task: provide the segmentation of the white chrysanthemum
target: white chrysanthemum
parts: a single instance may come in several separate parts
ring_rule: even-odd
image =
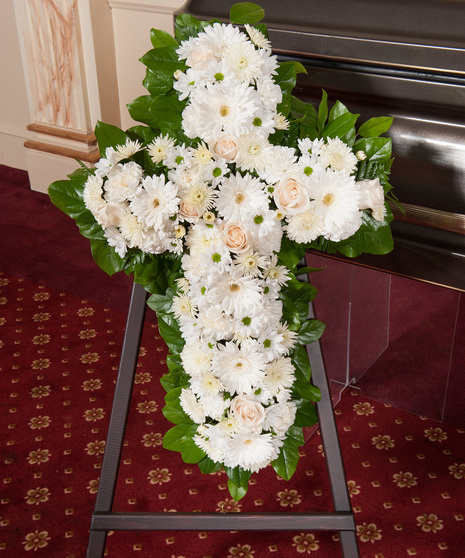
[[[134,214],[147,226],[161,228],[170,216],[177,213],[180,200],[177,196],[177,187],[169,181],[165,183],[165,179],[164,175],[154,176],[145,177],[142,182],[143,189],[138,196],[131,201],[131,208]]]
[[[147,148],[148,153],[152,160],[156,164],[162,162],[167,153],[167,151],[175,146],[175,140],[168,135],[161,135],[154,139],[151,144],[148,145]]]
[[[269,266],[267,268],[265,272],[265,277],[276,282],[280,286],[284,285],[289,280],[288,269],[284,266],[278,265],[278,258],[276,254],[273,254],[270,260]]]
[[[176,318],[180,318],[182,316],[188,316],[192,318],[196,316],[197,309],[190,299],[187,294],[179,294],[173,297],[173,301],[172,310]]]
[[[268,184],[273,185],[280,181],[283,177],[288,175],[291,173],[296,173],[297,171],[295,164],[297,157],[295,149],[283,146],[272,146],[272,155],[270,159],[269,165],[258,173],[261,179],[266,181]]]
[[[194,422],[198,424],[202,424],[205,420],[205,413],[202,405],[198,402],[196,397],[192,390],[183,388],[181,392],[179,400],[181,406],[184,411]]]
[[[340,226],[334,226],[331,230],[327,229],[325,230],[324,237],[334,242],[338,242],[346,239],[356,233],[362,224],[362,218],[363,212],[359,211],[354,214],[348,219]]]
[[[186,344],[195,343],[199,341],[201,333],[198,326],[197,319],[193,318],[185,317],[182,322],[179,323],[179,325],[183,339],[185,340]]]
[[[372,209],[372,215],[374,219],[378,221],[383,222],[387,213],[386,208],[384,204],[378,204],[380,205],[375,205]]]
[[[200,312],[198,320],[198,326],[204,340],[211,341],[230,340],[233,336],[233,325],[230,319],[224,313],[219,305],[213,305],[205,308]]]
[[[239,432],[233,436],[229,445],[229,450],[224,462],[226,466],[234,467],[239,466],[244,469],[249,471],[256,472],[270,463],[274,454],[274,448],[272,442],[272,438],[271,434],[263,434],[243,432]]]
[[[90,175],[87,179],[85,185],[83,193],[83,199],[86,207],[94,216],[104,207],[106,203],[102,196],[103,196],[103,179],[99,177],[94,175]]]
[[[169,181],[173,182],[178,186],[179,190],[183,191],[187,190],[195,184],[199,183],[199,182],[203,183],[201,170],[197,167],[190,166],[189,162],[184,165],[179,165],[173,168],[168,171],[168,177]]]
[[[118,255],[122,258],[126,255],[128,246],[126,241],[123,236],[120,232],[116,227],[110,227],[104,230],[104,234],[107,241],[110,246],[114,247]]]
[[[298,333],[294,331],[290,330],[286,322],[280,324],[278,331],[283,337],[283,341],[282,342],[286,349],[286,354],[288,354],[294,347],[297,341]]]
[[[318,173],[309,183],[309,195],[314,201],[315,211],[322,216],[327,234],[332,234],[333,230],[342,227],[356,216],[359,210],[359,205],[360,195],[358,187],[353,177],[349,176],[344,171],[334,171],[327,169],[325,173]]]
[[[187,189],[182,190],[181,195],[181,202],[197,207],[200,215],[213,208],[215,200],[216,194],[213,188],[203,181],[195,183]]]
[[[191,255],[194,254],[198,255],[207,249],[213,244],[221,241],[221,234],[217,226],[208,227],[204,222],[201,221],[190,227],[187,236],[186,234],[185,242],[190,251]],[[183,267],[185,270],[184,264]]]
[[[255,171],[260,172],[264,171],[271,162],[273,155],[273,147],[263,135],[254,131],[242,135],[238,138],[237,145],[237,149],[236,164],[243,170]]]
[[[121,160],[120,154],[112,147],[107,147],[105,151],[105,157],[100,158],[95,164],[95,173],[98,177],[102,178],[108,175],[116,164]]]
[[[343,171],[351,175],[355,171],[358,161],[356,156],[352,151],[350,147],[337,137],[335,138],[329,138],[326,145],[323,146],[320,153],[320,158],[324,165],[335,171]]]
[[[191,98],[191,106],[198,118],[198,127],[184,131],[189,137],[199,137],[208,142],[213,142],[223,132],[237,136],[247,132],[249,128],[257,107],[255,91],[246,84],[242,83],[231,87],[224,87],[220,84],[209,84],[204,88],[199,88]],[[187,131],[195,133],[194,136],[188,134]],[[190,122],[191,128],[194,123]]]
[[[164,165],[172,169],[182,166],[184,169],[184,165],[188,164],[192,156],[192,150],[184,145],[177,145],[167,150],[166,154],[163,160]]]
[[[199,400],[205,410],[205,414],[214,420],[218,421],[222,419],[229,405],[228,401],[223,398],[223,393],[210,393],[212,394],[201,396]]]
[[[285,389],[289,389],[292,385],[295,379],[294,373],[296,372],[290,358],[286,357],[280,357],[269,363],[265,370],[265,374],[264,383],[270,390],[272,394],[276,396],[281,391]]]
[[[237,80],[249,84],[260,77],[262,73],[263,61],[260,55],[252,43],[248,41],[229,45],[223,51],[225,61],[234,72]]]
[[[250,276],[243,276],[240,271],[235,268],[228,272],[217,278],[216,282],[212,284],[208,294],[209,299],[213,304],[217,304],[228,314],[244,314],[244,312],[257,312],[261,302],[261,288],[258,280]]]
[[[202,397],[206,397],[215,394],[217,394],[224,390],[224,387],[220,380],[211,372],[207,372],[201,375],[190,378],[190,385],[193,392],[197,395]]]
[[[193,438],[193,439],[197,446],[204,451],[211,460],[215,462],[222,463],[224,459],[225,454],[225,450],[221,447],[217,446],[204,436],[196,435]]]
[[[302,155],[308,155],[316,159],[321,153],[325,149],[325,144],[324,139],[318,139],[312,140],[309,138],[305,138],[301,139],[298,139],[298,143],[299,149]]]
[[[258,277],[261,273],[261,269],[265,268],[267,264],[267,259],[262,255],[257,252],[255,252],[251,249],[235,256],[234,265],[245,275],[250,275],[254,277]]]
[[[230,436],[236,433],[240,430],[240,426],[236,418],[231,415],[229,415],[223,419],[218,423],[217,428],[222,432],[224,436]]]
[[[315,206],[311,204],[311,208],[303,213],[289,217],[287,217],[287,224],[283,227],[289,239],[298,243],[304,244],[312,242],[324,233],[324,219],[316,210]]]
[[[227,219],[245,221],[248,216],[255,214],[268,207],[269,202],[268,197],[264,189],[264,184],[258,179],[247,173],[243,178],[239,173],[225,178],[220,186],[217,195],[216,207],[219,214]]]
[[[120,154],[121,159],[125,159],[130,157],[142,149],[142,146],[139,141],[135,140],[135,141],[127,139],[125,144],[117,146],[116,151]]]
[[[277,85],[269,76],[265,76],[257,80],[256,84],[258,96],[263,106],[267,107],[268,110],[275,112],[277,106],[282,100],[282,91],[279,85]]]
[[[213,350],[209,347],[208,343],[198,341],[194,343],[186,343],[180,355],[184,369],[189,375],[194,376],[203,374],[209,371],[213,354]]]
[[[183,293],[187,293],[190,285],[188,280],[184,277],[181,277],[176,280],[178,290]]]
[[[258,47],[269,50],[271,49],[271,43],[262,32],[258,29],[248,24],[245,24],[245,29],[249,36],[251,41]]]
[[[287,130],[289,127],[289,121],[280,113],[278,113],[274,115],[274,121],[275,129],[278,130]]]
[[[296,405],[291,401],[271,405],[266,411],[266,416],[264,424],[264,428],[272,430],[277,434],[282,436],[285,435],[290,426],[294,423],[296,412]]]
[[[136,216],[129,211],[127,211],[120,217],[119,228],[121,233],[131,248],[136,247],[140,247],[145,243],[146,232],[144,227],[138,220]]]
[[[141,166],[136,163],[131,161],[123,165],[119,164],[114,167],[105,183],[105,198],[109,203],[122,202],[133,199],[141,190],[140,184],[142,179],[143,173]]]
[[[251,340],[242,343],[240,347],[233,342],[228,342],[224,345],[220,345],[214,355],[212,361],[212,368],[214,375],[220,379],[229,393],[233,395],[237,393],[239,395],[250,393],[255,390],[264,377],[265,362],[263,356],[259,350],[257,343]]]

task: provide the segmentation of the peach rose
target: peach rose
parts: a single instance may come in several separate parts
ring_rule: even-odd
[[[265,411],[262,405],[257,401],[251,399],[246,396],[238,396],[232,400],[230,407],[234,417],[238,420],[239,424],[247,428],[254,428],[260,426],[265,419]]]
[[[287,215],[297,215],[309,209],[310,205],[310,199],[306,187],[291,176],[279,181],[274,191],[274,200],[277,206],[277,208]]]
[[[201,214],[197,206],[194,205],[187,202],[181,202],[180,204],[179,213],[185,220],[191,223],[196,223],[201,216]]]
[[[380,183],[378,178],[372,180],[366,179],[355,183],[359,186],[360,198],[359,209],[373,209],[379,206],[384,205],[384,192],[383,188]]]
[[[216,142],[213,147],[213,151],[219,156],[229,161],[233,161],[237,154],[237,138],[231,135],[222,134],[218,138]]]
[[[242,223],[238,222],[231,222],[224,225],[221,230],[222,241],[227,246],[229,250],[235,253],[241,253],[245,251],[250,247],[251,241],[251,237],[250,232],[245,229]]]

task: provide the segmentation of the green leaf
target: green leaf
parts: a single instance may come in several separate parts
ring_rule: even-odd
[[[174,424],[178,425],[185,423],[193,424],[192,419],[185,413],[180,404],[179,399],[175,399],[170,401],[163,407],[162,412],[166,419]]]
[[[355,257],[362,253],[376,254],[381,255],[389,253],[393,248],[393,242],[391,228],[387,223],[378,221],[372,218],[367,212],[363,212],[362,220],[362,224],[356,234],[344,241],[335,245],[337,251],[349,257]]]
[[[144,87],[148,90],[151,95],[156,96],[160,96],[165,94],[169,92],[173,87],[173,80],[171,76],[160,73],[155,72],[148,68],[147,68],[145,77],[142,83]]]
[[[299,459],[299,454],[298,447],[304,442],[301,428],[291,427],[276,460],[272,462],[272,466],[278,475],[285,480],[290,480],[296,469]],[[300,435],[296,432],[300,429]]]
[[[311,319],[303,323],[299,335],[298,340],[300,344],[306,345],[314,342],[322,336],[325,329],[325,324],[315,319]]]
[[[283,235],[280,250],[278,256],[280,264],[284,265],[289,268],[292,273],[296,270],[298,264],[301,262],[305,255],[305,246],[301,244],[298,244],[289,240],[287,236]]]
[[[323,90],[322,95],[322,99],[320,103],[318,111],[318,115],[317,130],[321,133],[325,126],[328,115],[328,111],[327,94],[325,90]]]
[[[175,451],[182,451],[182,443],[185,439],[190,438],[195,434],[199,425],[183,423],[175,426],[166,432],[163,439],[163,447],[170,450]]]
[[[84,211],[75,217],[77,226],[78,226],[81,234],[86,238],[93,240],[105,240],[102,227],[97,222],[92,214],[89,210],[85,209]]]
[[[331,122],[340,116],[344,114],[349,112],[346,106],[338,100],[337,100],[333,106],[330,111],[328,120]]]
[[[185,463],[194,464],[199,462],[205,458],[206,454],[202,449],[197,446],[192,437],[186,437],[181,440],[181,446],[182,458]],[[194,424],[195,430],[197,429],[198,425]]]
[[[206,27],[211,24],[208,22],[199,20],[192,15],[183,13],[177,16],[175,23],[175,38],[180,42],[196,36]]]
[[[295,86],[296,82],[296,67],[293,62],[287,61],[279,64],[277,69],[277,73],[274,77],[275,83],[279,85],[284,93],[288,93],[291,94]]]
[[[312,273],[321,271],[325,270],[327,266],[325,266],[320,268],[306,267],[298,268],[296,272],[296,277],[298,277]]]
[[[337,137],[343,139],[351,130],[355,125],[356,121],[359,116],[358,114],[344,113],[339,116],[333,120],[325,127],[321,133],[322,137],[329,138],[333,138]]]
[[[302,345],[298,345],[294,350],[292,357],[292,363],[298,372],[303,376],[308,383],[311,378],[311,367],[306,349]]]
[[[182,112],[184,107],[184,103],[180,102],[176,96],[154,97],[150,96],[140,96],[127,106],[131,116],[134,120],[142,122],[160,131],[164,134],[167,133],[175,137],[177,130],[181,128],[182,118]]]
[[[209,474],[217,472],[222,469],[222,464],[220,463],[215,462],[208,457],[206,457],[199,462],[198,461],[198,465],[200,469],[203,474]]]
[[[393,121],[393,117],[376,117],[370,119],[360,126],[359,130],[359,134],[364,138],[380,136],[382,134],[388,131],[391,126]]]
[[[252,473],[241,468],[238,466],[234,468],[229,467],[225,467],[225,471],[229,479],[237,485],[240,486],[248,483],[249,480]]]
[[[158,316],[158,327],[160,334],[168,347],[174,353],[180,353],[184,346],[184,341],[182,338],[178,323],[175,318],[175,317],[169,314],[163,314]]]
[[[106,148],[110,147],[114,148],[119,145],[124,145],[129,137],[124,131],[117,127],[100,121],[98,121],[95,128],[95,132],[101,156],[104,157],[105,155]]]
[[[82,212],[86,210],[83,198],[83,194],[85,179],[83,178],[79,180],[75,179],[59,181],[54,182],[49,186],[48,191],[51,200],[54,205],[73,219],[76,219]]]
[[[364,151],[369,159],[372,161],[385,162],[389,161],[391,157],[392,147],[392,142],[391,138],[379,137],[373,138],[363,138],[356,141],[354,145],[354,151]]]
[[[113,275],[115,273],[123,270],[124,266],[124,260],[118,255],[113,247],[109,246],[106,240],[91,240],[91,252],[94,259],[98,266],[109,275]]]
[[[263,9],[259,5],[249,2],[238,2],[240,3],[233,4],[230,9],[230,19],[231,23],[238,24],[255,24],[261,21],[264,17],[265,13]]]
[[[171,309],[173,301],[173,296],[175,295],[175,291],[171,288],[166,290],[166,294],[154,294],[149,298],[147,303],[149,307],[157,313],[169,313]]]
[[[184,61],[180,60],[176,51],[176,47],[170,47],[166,46],[150,50],[139,59],[144,65],[156,74],[162,74],[171,78],[171,84],[173,81],[173,75],[177,69],[178,70],[186,71],[186,67]]]
[[[246,494],[248,489],[248,482],[246,486],[239,486],[234,483],[231,479],[228,479],[228,489],[232,498],[236,501],[238,501],[243,498]]]
[[[154,48],[158,48],[166,46],[170,46],[176,48],[178,47],[178,43],[173,36],[165,31],[158,29],[151,29],[150,34],[151,42]]]
[[[304,400],[295,400],[295,402],[297,409],[294,425],[300,427],[307,427],[312,426],[317,423],[317,418],[316,407],[312,402]]]

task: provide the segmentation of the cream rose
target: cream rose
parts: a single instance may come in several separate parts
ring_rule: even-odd
[[[360,181],[356,182],[356,184],[359,188],[360,196],[359,209],[373,209],[382,205],[384,205],[384,192],[383,188],[380,183],[378,178],[372,180],[367,179]]]
[[[105,228],[112,226],[118,227],[120,223],[121,218],[123,214],[127,209],[129,204],[126,202],[116,202],[112,203],[108,203],[98,210],[95,216],[98,223]]]
[[[180,204],[179,213],[185,220],[191,223],[196,223],[201,216],[201,212],[200,212],[198,207],[193,204],[186,202],[181,202]]]
[[[310,208],[310,201],[307,189],[303,184],[297,181],[295,177],[289,175],[288,177],[279,181],[274,191],[274,200],[278,209],[282,211],[285,215],[296,215],[302,213]]]
[[[249,398],[245,396],[239,396],[233,399],[230,406],[233,415],[238,421],[240,425],[250,429],[260,426],[265,421],[265,411],[263,406],[259,402]]]
[[[247,250],[251,244],[251,233],[245,229],[243,224],[237,221],[235,222],[231,222],[224,225],[221,230],[221,235],[223,243],[227,246],[229,250],[235,253],[241,253]]]
[[[236,157],[237,153],[237,138],[231,135],[222,134],[218,138],[216,142],[213,147],[213,151],[219,156],[229,161],[233,161]]]

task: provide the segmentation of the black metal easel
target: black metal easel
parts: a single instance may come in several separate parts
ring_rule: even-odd
[[[112,509],[119,467],[145,316],[148,294],[141,285],[134,283],[131,298],[113,403],[95,507],[91,522],[87,558],[103,558],[107,534],[110,530],[133,531],[139,530],[178,531],[252,531],[287,531],[294,530],[313,531],[322,530],[339,532],[341,547],[344,558],[359,558],[355,521],[353,515],[328,383],[319,341],[306,346],[312,369],[312,381],[321,391],[321,399],[317,406],[319,424],[335,512],[291,513],[221,513],[113,512]],[[309,318],[314,318],[314,311],[311,305]]]

